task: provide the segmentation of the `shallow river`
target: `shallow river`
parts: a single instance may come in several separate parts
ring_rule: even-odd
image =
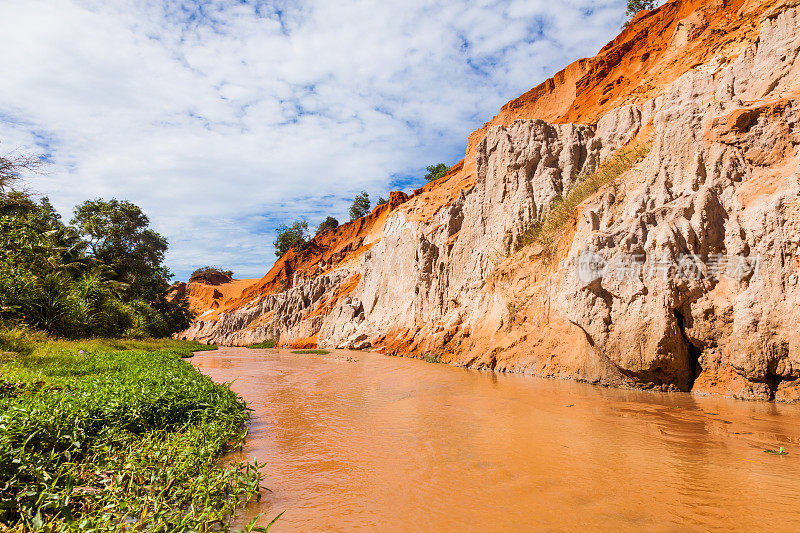
[[[714,397],[618,390],[521,375],[488,373],[369,353],[337,351],[327,355],[300,355],[282,351],[227,348],[196,355],[191,362],[218,382],[229,382],[255,412],[242,456],[265,464],[263,484],[272,490],[242,515],[241,524],[262,512],[262,526],[281,511],[287,511],[270,531],[365,530],[398,531],[499,531],[607,529],[800,531],[800,406],[742,402]],[[762,451],[785,446],[789,455],[773,456]]]

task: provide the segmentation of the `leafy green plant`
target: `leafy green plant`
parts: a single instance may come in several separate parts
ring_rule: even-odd
[[[270,529],[280,518],[285,512],[285,510],[276,516],[265,526],[261,527],[255,525],[261,516],[263,516],[263,512],[259,514],[250,521],[245,527],[245,532],[250,532],[267,533]]]
[[[449,167],[443,163],[432,165],[426,166],[427,174],[423,177],[427,182],[431,182],[441,178],[445,176],[449,170]]]
[[[294,350],[290,353],[301,354],[310,354],[323,355],[331,353],[327,350],[321,349],[303,349],[301,350]]]
[[[71,222],[87,245],[90,256],[108,267],[113,274],[113,279],[126,285],[126,290],[134,297],[150,302],[162,296],[167,289],[167,282],[172,276],[163,264],[168,245],[167,239],[150,228],[150,221],[139,206],[127,201],[95,199],[83,202],[74,209],[74,216]]]
[[[537,243],[542,246],[544,258],[551,260],[555,257],[557,243],[568,223],[575,218],[578,205],[598,191],[603,186],[611,183],[624,173],[631,169],[649,153],[649,147],[642,145],[618,150],[608,159],[600,163],[596,170],[581,172],[576,178],[575,183],[566,196],[557,198],[543,217],[532,224],[519,236],[517,243],[517,249]]]
[[[349,211],[350,215],[350,220],[353,221],[366,215],[369,213],[371,204],[369,194],[365,191],[363,191],[355,197]]]
[[[656,0],[627,0],[626,10],[625,14],[628,19],[632,18],[642,10],[651,10],[655,8],[657,3]]]
[[[19,355],[29,355],[35,348],[38,342],[42,342],[48,338],[43,333],[27,331],[20,329],[0,329],[0,352],[13,353]]]
[[[308,228],[308,221],[301,220],[294,223],[290,226],[283,224],[279,225],[276,230],[277,236],[273,244],[275,249],[275,255],[280,258],[291,249],[301,250],[305,249],[308,244],[309,237]]]
[[[0,372],[7,381],[0,395],[0,525],[27,530],[70,530],[117,531],[144,528],[153,531],[204,531],[227,528],[235,509],[260,497],[260,476],[257,464],[235,463],[219,466],[219,457],[242,443],[249,414],[243,401],[226,386],[216,384],[180,358],[204,346],[174,341],[144,341],[138,345],[162,346],[152,350],[133,349],[111,350],[101,341],[41,342],[30,354],[0,363]]]
[[[317,229],[316,234],[318,235],[325,231],[334,229],[338,227],[339,223],[337,219],[331,216],[327,216],[326,219],[321,222]]]
[[[148,227],[149,221],[138,207],[127,202],[92,200],[76,208],[75,228],[64,224],[46,197],[36,202],[24,192],[4,190],[0,197],[0,317],[6,326],[22,326],[45,331],[49,334],[73,338],[89,336],[165,336],[188,327],[193,315],[185,298],[165,299],[171,274],[162,264],[167,241]],[[10,163],[0,156],[0,167],[7,168]]]
[[[248,348],[253,349],[270,349],[275,347],[277,341],[274,339],[267,339],[259,343],[248,346]]]

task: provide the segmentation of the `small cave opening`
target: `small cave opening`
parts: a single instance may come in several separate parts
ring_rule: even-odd
[[[677,309],[673,309],[673,314],[675,318],[681,335],[688,348],[689,366],[690,373],[688,383],[688,390],[691,391],[695,381],[702,369],[700,365],[700,357],[702,353],[702,348],[693,343],[687,335],[685,330],[686,322],[684,315]]]

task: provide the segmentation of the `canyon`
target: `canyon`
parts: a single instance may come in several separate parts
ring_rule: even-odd
[[[304,250],[289,250],[261,279],[195,281],[175,288],[186,294],[199,316],[178,338],[229,346],[246,346],[274,338],[280,347],[364,350],[434,360],[453,365],[577,380],[612,386],[717,394],[743,399],[800,401],[800,271],[800,3],[796,0],[672,0],[656,10],[639,13],[595,58],[579,60],[502,108],[501,112],[468,137],[465,157],[443,177],[409,194],[397,192],[366,216],[316,236]],[[601,170],[607,179],[573,209],[547,241],[530,236]],[[609,162],[635,153],[630,164],[609,175]]]

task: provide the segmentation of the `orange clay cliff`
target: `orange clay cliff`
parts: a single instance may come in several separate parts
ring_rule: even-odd
[[[367,216],[316,236],[306,250],[286,253],[261,280],[233,280],[214,285],[197,281],[174,289],[185,291],[199,317],[180,337],[218,344],[249,345],[273,337],[283,346],[313,346],[373,350],[414,357],[434,355],[451,364],[582,380],[610,385],[704,392],[743,398],[788,401],[800,399],[800,336],[798,263],[800,256],[800,101],[800,6],[797,0],[674,0],[653,11],[642,12],[593,58],[578,60],[510,103],[468,138],[465,156],[446,176],[407,195],[398,192]]]

